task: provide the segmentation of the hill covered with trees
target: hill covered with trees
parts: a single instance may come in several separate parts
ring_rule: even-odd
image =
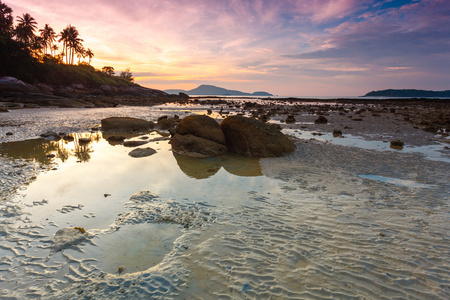
[[[415,89],[385,89],[387,90],[374,91],[367,93],[364,97],[396,97],[417,98],[445,98],[450,97],[450,90],[442,91],[419,90]]]
[[[129,69],[121,72],[119,76],[115,76],[114,69],[107,65],[101,70],[97,70],[90,65],[94,54],[93,50],[84,47],[80,34],[75,26],[69,25],[58,33],[48,24],[39,30],[36,21],[31,15],[27,13],[17,17],[15,26],[12,9],[0,0],[0,77],[7,76],[14,77],[30,84],[40,83],[55,86],[65,86],[73,84],[82,84],[89,87],[105,85],[122,86],[133,86],[134,79]]]

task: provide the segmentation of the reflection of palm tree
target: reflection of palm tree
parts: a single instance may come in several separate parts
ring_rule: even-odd
[[[16,36],[18,40],[24,43],[31,43],[35,37],[34,32],[37,28],[37,23],[35,20],[30,14],[26,13],[22,17],[18,16],[18,24],[16,28]]]

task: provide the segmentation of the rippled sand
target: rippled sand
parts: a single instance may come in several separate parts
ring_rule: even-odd
[[[164,114],[206,113],[206,107],[163,107],[80,110],[26,110],[14,112],[20,118],[2,119],[11,125],[0,127],[2,131],[16,131],[0,145],[1,174],[0,231],[0,298],[85,298],[270,299],[448,299],[450,295],[449,161],[443,145],[417,144],[400,151],[386,147],[382,140],[366,138],[356,130],[342,140],[328,135],[311,137],[311,131],[319,128],[290,127],[285,132],[298,137],[296,152],[286,157],[257,160],[233,155],[201,160],[179,158],[173,155],[167,140],[158,139],[164,132],[143,133],[130,138],[151,141],[141,147],[152,147],[157,153],[144,159],[127,156],[130,148],[109,144],[99,132],[88,132],[101,118],[113,115],[127,115],[153,120]],[[48,130],[76,133],[75,138],[88,137],[93,141],[87,145],[63,141],[29,140]],[[70,230],[55,236],[58,230],[75,227],[86,229],[86,233]]]

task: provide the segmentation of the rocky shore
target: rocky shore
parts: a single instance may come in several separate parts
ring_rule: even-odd
[[[2,77],[0,80],[0,112],[4,112],[9,109],[46,107],[50,106],[55,107],[87,108],[98,107],[114,107],[118,105],[146,106],[176,101],[185,101],[187,97],[176,95],[170,95],[162,91],[143,87],[136,84],[131,86],[121,86],[103,85],[92,87],[86,86],[82,84],[73,84],[69,86],[52,86],[45,84],[39,83],[32,85],[12,77]]]

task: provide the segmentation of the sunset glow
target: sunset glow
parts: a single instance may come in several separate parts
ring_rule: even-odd
[[[291,96],[359,96],[373,90],[386,89],[413,89],[450,90],[450,3],[446,0],[315,0],[253,0],[191,0],[155,1],[133,0],[125,1],[107,0],[81,1],[57,0],[36,1],[31,0],[3,1],[12,8],[14,17],[27,13],[34,17],[41,29],[48,23],[58,33],[69,24],[76,26],[85,47],[93,50],[92,65],[100,70],[103,66],[113,66],[117,72],[130,68],[137,82],[144,86],[163,90],[172,88],[191,89],[201,84],[209,84],[247,92],[266,91],[276,95]]]

